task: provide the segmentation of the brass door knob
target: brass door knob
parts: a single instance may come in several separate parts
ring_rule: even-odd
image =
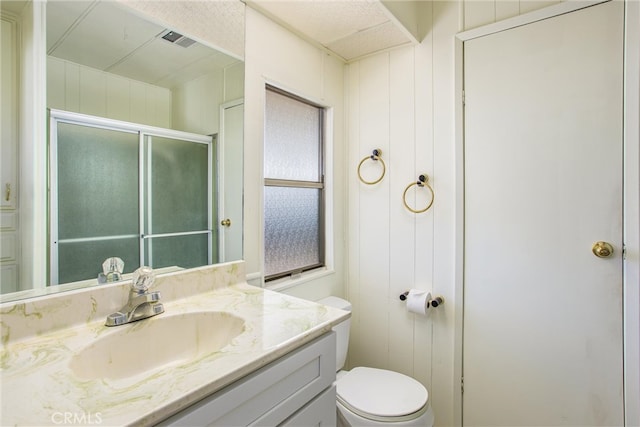
[[[231,220],[227,218],[227,219],[222,220],[220,224],[223,226],[228,227],[230,227],[231,223]]]
[[[602,258],[607,258],[611,256],[613,254],[614,250],[613,246],[607,242],[600,241],[593,244],[592,251],[597,257]]]

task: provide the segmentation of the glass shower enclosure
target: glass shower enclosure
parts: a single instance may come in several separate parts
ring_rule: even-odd
[[[143,265],[159,268],[172,266],[189,268],[210,264],[216,261],[217,246],[213,224],[214,205],[216,196],[213,137],[50,109],[49,151],[50,183],[50,285],[96,278],[101,271],[103,261],[111,257],[120,257],[125,263],[125,274]]]

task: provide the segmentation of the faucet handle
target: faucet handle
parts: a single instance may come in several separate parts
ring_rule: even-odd
[[[136,270],[133,274],[133,289],[140,293],[146,292],[153,284],[155,280],[155,275],[152,268],[147,266],[142,266]]]
[[[124,262],[121,258],[117,257],[110,257],[105,260],[102,265],[103,271],[105,275],[109,273],[115,273],[122,274],[124,270]]]

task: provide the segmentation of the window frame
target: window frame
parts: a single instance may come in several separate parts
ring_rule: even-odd
[[[327,107],[273,85],[265,83],[265,94],[270,91],[318,109],[319,116],[318,131],[318,159],[319,181],[314,181],[281,179],[264,177],[263,188],[270,187],[303,188],[320,190],[318,214],[318,246],[319,262],[305,266],[264,276],[264,283],[272,284],[283,279],[297,279],[304,273],[327,268],[327,252],[326,248],[327,236],[327,199],[326,167],[327,123],[329,112]],[[266,255],[266,238],[263,242],[263,249]],[[263,219],[266,209],[263,205]],[[266,113],[265,115],[265,127],[266,125]]]

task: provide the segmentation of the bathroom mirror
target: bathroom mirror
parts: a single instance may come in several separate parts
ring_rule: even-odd
[[[187,14],[195,14],[216,28],[232,25],[243,26],[243,4],[239,2],[210,2],[186,1],[148,2],[101,0],[79,0],[65,1],[51,0],[46,3],[46,75],[47,85],[46,108],[106,119],[133,123],[212,137],[213,147],[211,178],[214,196],[211,229],[214,256],[208,259],[213,263],[242,259],[242,169],[244,73],[243,52],[233,46],[243,46],[243,27],[222,35],[210,32]],[[47,257],[46,264],[32,266],[47,272],[46,283],[25,283],[18,274],[14,286],[9,285],[10,276],[3,274],[1,302],[20,299],[97,284],[97,275],[101,270],[102,259],[96,269],[96,277],[72,283],[51,283],[51,259]],[[53,216],[48,207],[46,212],[33,212],[31,217],[43,219],[50,234],[50,220]],[[22,253],[30,253],[27,246],[17,226],[17,240],[22,246]],[[216,27],[215,12],[220,7],[225,8],[219,19],[224,23]],[[17,256],[18,272],[29,262]],[[184,267],[177,262],[166,269],[170,271]],[[15,213],[22,217],[21,206],[18,202]],[[138,266],[125,266],[126,274]],[[13,230],[2,228],[3,237]],[[46,187],[47,183],[35,182],[36,186]],[[24,176],[27,170],[21,170],[18,176]],[[19,168],[26,168],[23,160]]]

